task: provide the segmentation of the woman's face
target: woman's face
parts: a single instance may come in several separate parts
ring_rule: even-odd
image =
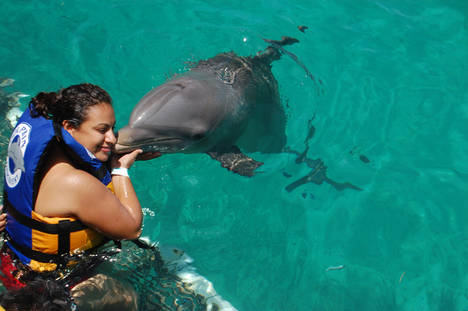
[[[116,138],[114,133],[115,117],[114,111],[111,105],[105,102],[88,107],[86,116],[84,120],[78,128],[72,128],[64,121],[63,127],[71,134],[73,138],[94,154],[97,159],[103,162],[107,161],[109,158],[116,142]]]

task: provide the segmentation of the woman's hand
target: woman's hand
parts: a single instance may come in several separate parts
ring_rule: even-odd
[[[5,229],[6,223],[6,213],[4,213],[0,215],[0,231],[3,231]],[[3,211],[3,205],[1,205],[0,208],[0,212]]]
[[[143,149],[138,149],[126,154],[113,154],[112,157],[111,168],[116,168],[120,167],[129,169],[133,164],[136,160],[137,156],[143,153]]]

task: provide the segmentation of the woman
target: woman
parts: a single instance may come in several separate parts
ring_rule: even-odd
[[[0,232],[1,232],[5,229],[6,223],[6,213],[2,213],[1,215],[0,213]],[[0,205],[0,212],[3,212],[3,207],[4,206]]]
[[[117,142],[114,133],[115,117],[110,96],[100,87],[90,84],[72,85],[55,93],[40,93],[32,99],[29,107],[18,121],[9,143],[8,158],[5,169],[5,192],[4,203],[7,212],[6,243],[1,253],[2,264],[1,269],[4,275],[1,279],[8,289],[21,288],[39,272],[54,271],[69,264],[75,253],[90,251],[110,240],[135,239],[141,234],[142,210],[127,171],[142,152],[138,150],[120,156],[112,155],[113,146]],[[154,158],[160,154],[149,154],[145,159]]]

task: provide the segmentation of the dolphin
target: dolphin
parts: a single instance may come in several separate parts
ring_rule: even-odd
[[[7,87],[13,85],[13,84],[15,80],[11,78],[0,78],[0,87],[2,88]]]
[[[281,152],[286,143],[285,129],[286,117],[280,102],[277,82],[271,71],[271,63],[280,58],[284,50],[281,46],[295,43],[299,40],[284,36],[281,41],[264,40],[272,44],[263,51],[254,56],[246,57],[239,56],[232,52],[219,54],[206,60],[201,60],[187,72],[153,89],[143,97],[133,109],[128,124],[118,131],[118,139],[115,149],[117,153],[125,153],[140,147],[144,152],[179,153],[207,153],[214,159],[218,160],[223,167],[243,176],[253,176],[256,168],[263,164],[247,156],[243,152],[261,152],[266,153]]]
[[[29,95],[19,92],[8,93],[4,91],[4,88],[14,85],[15,80],[11,78],[0,78],[0,111],[6,111],[5,116],[5,120],[9,121],[8,125],[10,125],[12,129],[15,127],[17,120],[21,116],[22,112],[19,108],[21,104],[20,99],[29,96]]]

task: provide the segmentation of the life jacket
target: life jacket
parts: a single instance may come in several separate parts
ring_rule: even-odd
[[[35,111],[32,106],[26,110],[18,121],[9,141],[7,160],[5,166],[4,193],[4,204],[7,212],[6,243],[24,264],[28,265],[32,270],[41,272],[55,270],[57,266],[64,264],[65,255],[73,254],[99,246],[108,241],[105,237],[94,230],[89,228],[75,218],[67,217],[45,217],[35,212],[34,208],[40,184],[45,172],[45,165],[54,146],[60,146],[72,161],[74,166],[93,175],[112,190],[111,176],[106,164],[96,159],[94,155],[79,143],[61,126],[41,116],[32,118],[31,113]]]

